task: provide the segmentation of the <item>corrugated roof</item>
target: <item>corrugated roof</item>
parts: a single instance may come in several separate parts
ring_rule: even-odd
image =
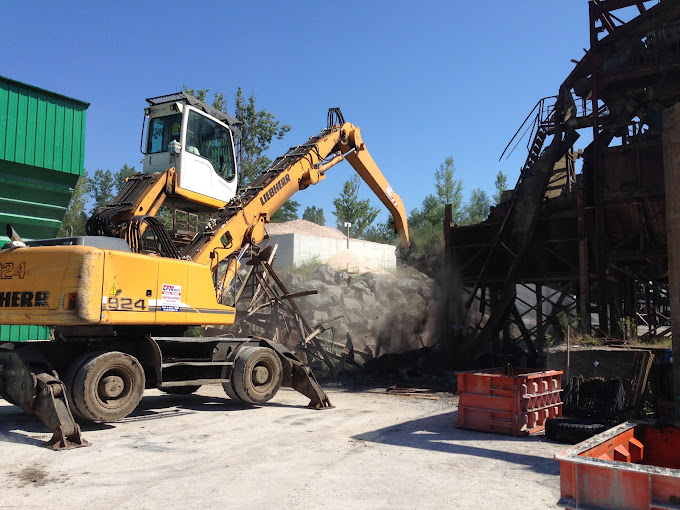
[[[26,88],[32,89],[39,92],[47,94],[80,104],[86,108],[90,107],[90,103],[48,90],[29,84],[15,80],[6,77],[0,76],[0,82],[4,81]]]

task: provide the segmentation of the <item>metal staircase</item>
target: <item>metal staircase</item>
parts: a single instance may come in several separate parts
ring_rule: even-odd
[[[528,154],[508,204],[504,218],[489,248],[481,271],[466,303],[466,314],[469,314],[476,297],[480,302],[480,341],[489,341],[503,328],[505,320],[510,316],[518,318],[519,313],[515,304],[516,292],[516,276],[533,236],[539,206],[543,199],[556,164],[569,150],[578,136],[573,130],[563,129],[562,122],[566,104],[574,105],[569,92],[565,99],[555,97],[543,98],[534,107],[504,150],[502,158],[512,143],[518,139],[512,150],[516,148],[520,141],[529,134]],[[502,288],[493,305],[487,322],[481,327],[484,310],[488,304],[486,300],[486,290],[492,266],[500,258],[508,258],[508,254],[511,260]],[[522,334],[530,358],[537,357],[537,351],[529,335]],[[553,136],[549,146],[543,149],[549,136]],[[558,107],[561,118],[558,120]]]

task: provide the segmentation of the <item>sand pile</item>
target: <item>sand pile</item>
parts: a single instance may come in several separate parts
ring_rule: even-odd
[[[269,235],[294,234],[308,235],[313,236],[340,239],[346,239],[346,235],[334,228],[326,226],[322,226],[306,220],[300,219],[281,223],[271,223],[267,225],[266,230]]]
[[[384,274],[390,273],[376,264],[366,259],[357,253],[348,250],[344,250],[337,253],[324,262],[325,264],[336,270],[345,271],[349,273],[357,273],[361,274],[365,273]]]

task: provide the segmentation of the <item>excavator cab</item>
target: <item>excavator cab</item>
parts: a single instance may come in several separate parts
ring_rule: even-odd
[[[147,99],[149,106],[145,110],[145,121],[142,135],[143,173],[162,172],[174,166],[177,177],[177,189],[225,202],[236,196],[238,185],[238,161],[236,148],[240,141],[239,121],[223,112],[217,110],[183,92]]]

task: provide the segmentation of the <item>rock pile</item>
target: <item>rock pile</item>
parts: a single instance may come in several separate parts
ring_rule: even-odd
[[[328,265],[321,265],[310,276],[304,277],[299,274],[278,270],[289,292],[316,290],[318,294],[300,298],[296,300],[306,318],[311,325],[322,323],[330,318],[342,315],[344,318],[325,324],[333,328],[335,342],[344,343],[349,332],[355,349],[366,351],[376,357],[389,353],[400,353],[434,345],[437,341],[437,292],[435,282],[423,274],[413,271],[400,275],[384,271],[357,273],[334,269]]]

